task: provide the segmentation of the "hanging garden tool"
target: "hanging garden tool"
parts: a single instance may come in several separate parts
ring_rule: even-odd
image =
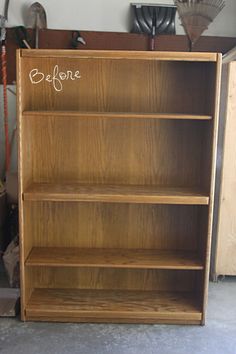
[[[208,29],[209,24],[210,24],[224,7],[226,2],[223,0],[174,0],[184,29],[189,41],[189,51],[192,51],[193,47],[196,42],[200,37],[205,30]]]
[[[27,30],[24,26],[18,26],[14,28],[15,34],[15,35],[17,43],[20,48],[26,48],[30,49],[31,48],[29,42],[30,44],[30,42]]]
[[[4,114],[4,122],[5,142],[5,166],[6,174],[9,170],[10,166],[10,148],[9,137],[8,116],[8,107],[7,86],[7,66],[6,45],[6,22],[8,18],[8,16],[9,0],[6,0],[5,3],[4,10],[4,14],[0,16],[1,28],[1,34],[0,38],[1,42],[1,66],[2,74],[3,92]]]
[[[72,38],[71,45],[73,49],[77,49],[79,44],[86,45],[86,41],[84,39],[81,35],[79,31],[74,31],[72,34]]]
[[[176,7],[170,5],[140,4],[131,4],[132,8],[133,16],[133,23],[131,32],[135,33],[148,34],[150,37],[150,50],[155,50],[155,36],[162,34],[175,34],[175,23]]]
[[[35,48],[39,48],[39,31],[42,29],[46,29],[47,27],[47,22],[46,13],[44,8],[40,3],[36,2],[29,7],[27,19],[28,19],[27,26],[28,27],[33,28],[35,31]]]

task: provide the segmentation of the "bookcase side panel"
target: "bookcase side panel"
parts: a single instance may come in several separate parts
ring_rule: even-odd
[[[209,173],[208,175],[210,180],[210,199],[208,219],[208,224],[206,236],[205,241],[205,252],[204,256],[205,262],[205,273],[203,289],[203,315],[202,324],[205,323],[208,294],[209,279],[210,259],[211,248],[213,215],[214,205],[215,182],[216,166],[217,143],[218,133],[219,110],[220,94],[221,73],[222,65],[222,55],[218,53],[218,58],[210,84],[212,88],[212,92],[215,94],[211,96],[211,108],[214,113],[213,117],[211,133],[211,139],[209,139],[209,143],[208,154],[210,154],[210,161],[211,161]]]

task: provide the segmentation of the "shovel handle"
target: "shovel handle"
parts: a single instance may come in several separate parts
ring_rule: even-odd
[[[40,28],[36,27],[35,32],[35,48],[38,49],[39,47],[39,29]]]
[[[35,48],[38,49],[39,47],[39,15],[37,12],[36,17],[35,32]]]
[[[6,172],[8,172],[10,167],[10,148],[9,137],[8,118],[8,107],[7,88],[7,71],[6,52],[6,47],[4,43],[2,46],[1,58],[2,64],[2,76],[3,86],[4,106],[4,120],[5,140],[5,160]]]

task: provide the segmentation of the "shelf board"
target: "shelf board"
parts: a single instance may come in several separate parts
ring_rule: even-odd
[[[97,59],[105,59],[109,60],[111,59],[118,60],[123,59],[132,60],[149,60],[172,61],[188,61],[213,62],[217,62],[217,54],[210,52],[190,52],[156,51],[138,51],[116,50],[85,50],[81,51],[75,50],[76,51],[61,49],[63,50],[39,49],[41,50],[36,49],[24,50],[24,49],[20,51],[21,57],[28,57],[32,58],[34,57],[38,58],[42,57],[51,58],[74,58]]]
[[[72,201],[122,203],[136,203],[159,204],[180,204],[203,205],[208,205],[209,201],[208,195],[197,190],[189,188],[180,188],[134,185],[125,185],[85,184],[70,184],[34,183],[23,194],[24,200],[37,201]]]
[[[89,267],[112,268],[125,268],[148,269],[167,269],[190,270],[203,270],[203,265],[196,253],[185,251],[169,251],[145,249],[116,249],[80,248],[46,247],[34,247],[31,251],[26,261],[26,266],[39,266],[62,267]]]
[[[189,293],[175,292],[175,293],[151,291],[116,290],[68,289],[47,289],[42,288],[38,289],[34,289],[26,307],[26,318],[30,320],[37,319],[65,321],[76,321],[81,322],[90,320],[92,322],[102,322],[102,320],[109,322],[127,322],[132,321],[140,322],[143,318],[144,322],[167,321],[169,324],[171,320],[187,322],[190,321],[200,321],[202,317],[200,307],[195,298],[195,294]]]
[[[158,113],[136,112],[93,112],[83,111],[85,112],[79,111],[24,111],[23,114],[25,116],[42,116],[65,117],[89,118],[97,118],[120,119],[120,118],[127,119],[165,119],[186,120],[211,120],[213,116],[209,115],[186,114],[164,113]]]

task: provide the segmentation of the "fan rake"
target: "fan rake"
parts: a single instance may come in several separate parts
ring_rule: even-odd
[[[174,0],[176,6],[183,26],[187,36],[189,40],[189,50],[192,51],[194,45],[201,35],[207,29],[209,25],[215,18],[224,7],[226,2],[223,0]]]

